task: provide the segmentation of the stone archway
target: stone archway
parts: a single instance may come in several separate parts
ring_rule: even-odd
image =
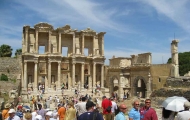
[[[133,82],[133,95],[136,96],[143,98],[145,98],[147,96],[146,93],[147,92],[146,81],[144,78],[145,77],[139,76],[135,78]]]
[[[112,76],[110,79],[110,88],[109,86],[110,90],[110,94],[112,97],[112,93],[115,92],[118,94],[119,88],[119,78],[116,76]]]

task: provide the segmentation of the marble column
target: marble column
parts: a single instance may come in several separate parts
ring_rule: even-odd
[[[96,63],[94,61],[93,66],[93,87],[96,88]]]
[[[82,45],[81,52],[83,56],[84,54],[84,34],[82,34]]]
[[[37,85],[38,87],[37,83],[38,85],[38,79],[37,78],[38,74],[37,69],[38,62],[37,61],[33,62],[35,63],[34,70],[34,89],[37,90]]]
[[[88,84],[90,90],[92,87],[92,80],[91,75],[92,77],[91,70],[91,64],[89,62],[88,67],[88,73],[89,77]]]
[[[28,28],[25,29],[25,33],[26,39],[25,37],[26,41],[25,46],[26,50],[24,51],[28,52],[28,44],[29,46],[28,41]]]
[[[95,36],[93,36],[93,56],[95,56]]]
[[[49,35],[48,48],[48,52],[51,53],[51,31],[49,31]]]
[[[27,89],[27,81],[28,83],[27,76],[27,63],[28,62],[24,61],[24,89]]]
[[[58,52],[61,54],[62,53],[61,48],[61,33],[59,31],[59,40],[58,44],[59,48],[58,46]]]
[[[73,63],[72,66],[72,88],[74,88],[75,84],[75,64],[77,63]]]
[[[51,62],[49,60],[48,65],[48,87],[51,88]]]
[[[35,33],[36,37],[35,35],[36,39],[36,48],[35,46],[36,50],[36,53],[38,53],[38,47],[39,49],[38,42],[38,33],[39,33],[36,29],[36,35]]]
[[[84,89],[84,63],[81,63],[81,88]]]
[[[61,86],[60,85],[60,81],[61,69],[61,61],[59,61],[58,64],[58,80],[57,89],[59,90]]]
[[[75,53],[75,32],[73,35],[73,56]]]
[[[102,64],[101,67],[101,88],[104,88],[104,64]]]
[[[102,36],[102,42],[101,46],[102,44],[101,55],[104,56],[104,36]]]

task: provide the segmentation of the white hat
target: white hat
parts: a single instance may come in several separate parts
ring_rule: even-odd
[[[42,116],[41,115],[37,115],[35,118],[35,120],[42,120]]]
[[[13,109],[11,109],[7,112],[10,113],[14,113],[17,112]]]
[[[53,112],[51,111],[49,111],[45,114],[48,116],[52,117],[53,116]]]
[[[184,107],[190,108],[190,102],[186,101],[184,104]]]

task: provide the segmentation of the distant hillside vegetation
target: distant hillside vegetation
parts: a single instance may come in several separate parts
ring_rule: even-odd
[[[185,52],[177,54],[179,55],[179,72],[180,76],[184,76],[184,74],[188,73],[189,70],[190,72],[190,52]],[[172,63],[172,62],[171,58],[169,58],[167,63]]]

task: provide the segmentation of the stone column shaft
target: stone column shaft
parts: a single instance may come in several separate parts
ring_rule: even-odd
[[[48,65],[48,87],[51,88],[51,62],[49,62]]]
[[[51,52],[51,38],[50,40],[51,36],[51,32],[49,30],[49,39],[48,50],[50,54]]]
[[[93,88],[92,87],[92,82],[91,75],[92,77],[91,70],[91,64],[89,62],[88,67],[88,73],[89,77],[88,82],[89,89]]]
[[[81,87],[83,90],[84,86],[84,63],[82,63],[81,66]]]
[[[38,76],[37,72],[38,74],[37,69],[38,62],[33,62],[35,63],[34,70],[34,88],[37,88],[38,84],[37,86],[38,81],[37,76]]]
[[[27,81],[28,83],[27,76],[27,62],[24,62],[24,89],[27,89]]]
[[[104,55],[104,36],[102,36],[102,48],[101,53],[103,57]]]
[[[58,49],[58,52],[61,53],[62,52],[61,49],[61,33],[59,33],[59,40],[58,45],[59,43],[58,47],[59,45]]]
[[[96,83],[96,63],[93,63],[93,86],[95,89],[96,85],[95,87]]]
[[[73,35],[73,56],[75,53],[75,32]]]
[[[75,63],[73,63],[72,66],[72,86],[74,89],[75,81]]]
[[[93,36],[93,53],[92,53],[94,57],[95,53],[95,36]]]
[[[60,66],[61,62],[58,62],[58,83],[57,87],[59,90],[60,86],[60,81],[61,69],[61,64]]]
[[[102,64],[101,69],[101,88],[104,88],[104,64]]]
[[[27,28],[25,33],[26,37],[26,45],[25,43],[26,50],[24,51],[28,52],[28,30]]]
[[[84,34],[82,34],[82,49],[81,47],[82,52],[81,52],[83,56],[84,54]]]
[[[36,53],[38,53],[38,47],[39,49],[38,44],[38,31],[36,31]]]

